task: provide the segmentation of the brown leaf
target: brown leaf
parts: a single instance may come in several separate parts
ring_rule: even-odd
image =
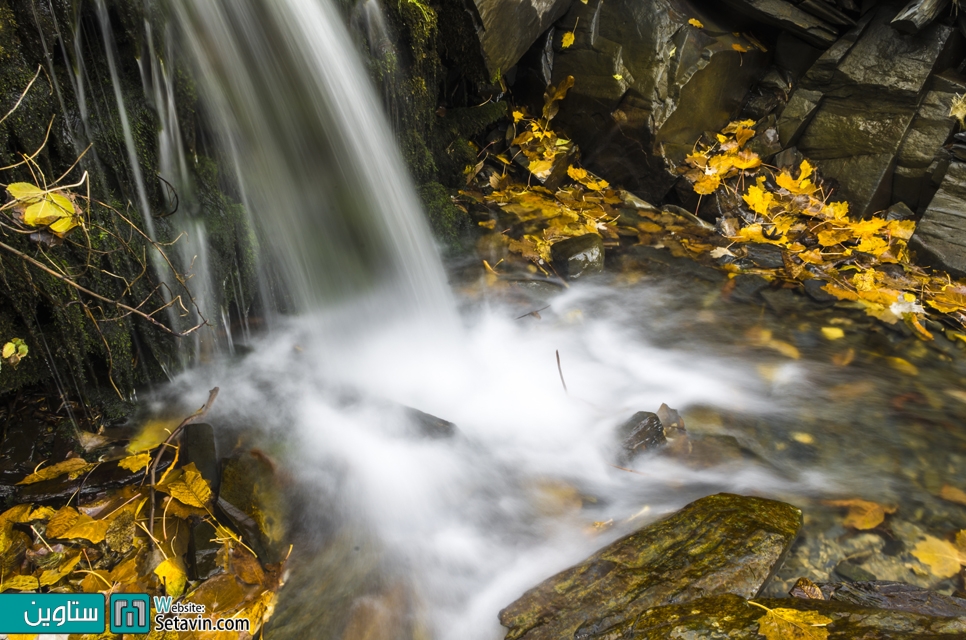
[[[231,568],[237,577],[247,584],[256,585],[260,585],[264,582],[265,574],[258,559],[246,548],[238,546],[233,546],[230,552],[231,564]]]
[[[898,509],[894,506],[886,506],[874,502],[858,499],[849,499],[845,500],[838,500],[826,501],[827,505],[838,507],[847,507],[848,511],[844,520],[845,525],[856,529],[863,530],[873,529],[884,521],[886,514],[894,513]]]
[[[818,585],[807,578],[801,577],[795,584],[789,593],[791,596],[802,599],[826,600],[825,596]]]

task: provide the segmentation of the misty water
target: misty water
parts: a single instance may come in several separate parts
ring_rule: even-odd
[[[143,402],[147,408],[198,407],[214,385],[222,392],[209,417],[225,446],[242,441],[270,453],[291,484],[293,545],[288,580],[269,631],[276,637],[338,637],[362,615],[384,621],[386,637],[501,638],[497,613],[523,591],[609,542],[702,496],[724,491],[780,498],[806,511],[806,539],[828,541],[823,551],[801,550],[795,558],[810,558],[808,577],[823,581],[855,540],[823,499],[860,497],[898,505],[896,517],[933,534],[966,522],[935,496],[944,484],[964,487],[964,370],[955,345],[925,346],[899,329],[880,327],[854,309],[822,308],[805,300],[786,308],[733,299],[722,280],[703,278],[680,266],[657,272],[632,256],[610,265],[609,275],[552,291],[524,283],[488,282],[478,266],[444,269],[373,89],[334,8],[323,0],[287,0],[257,5],[179,0],[172,4],[186,53],[205,82],[201,89],[260,236],[265,330],[244,340],[225,323],[211,334],[233,346],[184,372]],[[618,469],[616,427],[636,411],[656,411],[662,403],[681,411],[697,452],[688,458],[649,453]],[[444,438],[421,433],[407,406],[453,422],[457,432]],[[876,570],[908,572],[907,581],[937,586],[898,562]],[[861,543],[877,551],[893,533],[885,532]],[[843,328],[842,340],[825,339],[821,327]],[[780,575],[772,587],[779,594],[792,575]],[[795,345],[797,359],[775,344]],[[898,357],[919,369],[895,368]]]

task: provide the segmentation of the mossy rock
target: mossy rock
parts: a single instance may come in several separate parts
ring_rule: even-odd
[[[649,525],[614,542],[579,564],[552,577],[530,590],[500,613],[500,622],[508,628],[507,640],[556,640],[560,638],[588,638],[603,630],[626,626],[651,608],[724,594],[749,598],[755,596],[779,564],[796,537],[801,525],[802,512],[794,506],[773,500],[727,494],[718,494],[695,501],[662,521]]]

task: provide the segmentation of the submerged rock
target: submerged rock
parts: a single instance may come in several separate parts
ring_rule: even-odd
[[[663,424],[658,415],[650,412],[639,411],[632,416],[617,429],[621,441],[618,461],[622,464],[628,463],[641,453],[648,450],[655,450],[666,445],[667,441]]]
[[[698,500],[660,522],[654,523],[616,541],[579,564],[552,577],[530,590],[500,613],[500,623],[509,628],[506,639],[551,640],[566,638],[619,637],[608,635],[610,630],[627,627],[651,608],[722,594],[749,597],[756,595],[794,540],[801,525],[801,511],[791,505],[771,500],[727,494],[718,494]]]
[[[966,599],[946,595],[916,586],[892,581],[865,581],[867,582],[823,583],[818,585],[825,599],[833,601],[850,603],[862,607],[904,611],[938,617],[966,617]]]
[[[283,486],[276,473],[274,464],[259,450],[235,455],[224,463],[221,479],[221,486],[217,501],[218,508],[225,513],[246,541],[263,561],[269,563],[279,562],[285,555],[287,539],[286,527],[287,517],[287,503]]]
[[[720,130],[738,111],[750,86],[763,69],[765,55],[736,32],[737,26],[721,23],[682,0],[655,0],[647,2],[628,0],[575,2],[565,17],[557,23],[552,71],[554,84],[571,75],[576,81],[553,122],[580,146],[584,166],[646,199],[659,202],[678,178],[667,170],[667,161],[679,164],[704,132]],[[574,43],[564,48],[561,38],[568,33],[574,34]],[[704,28],[688,23],[695,18]]]
[[[600,640],[618,638],[626,640],[664,640],[671,638],[686,640],[728,639],[733,640],[761,640],[759,621],[767,613],[765,609],[790,609],[815,612],[831,619],[827,626],[814,628],[817,633],[810,635],[769,636],[788,638],[825,638],[829,640],[898,638],[924,640],[944,640],[959,637],[966,632],[966,618],[935,617],[902,611],[885,611],[878,609],[858,607],[847,603],[817,600],[783,599],[756,599],[757,606],[738,596],[726,594],[651,609],[604,633],[594,632],[578,636],[583,640]]]
[[[552,259],[554,268],[561,277],[575,279],[587,274],[602,272],[604,265],[604,248],[603,239],[598,234],[586,234],[557,242],[551,247]]]

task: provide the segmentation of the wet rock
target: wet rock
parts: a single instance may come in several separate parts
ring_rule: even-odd
[[[564,50],[557,41],[553,72],[554,84],[572,75],[576,80],[553,123],[579,144],[586,167],[650,201],[660,201],[674,185],[676,176],[669,172],[667,162],[680,163],[705,131],[718,131],[739,112],[749,88],[764,69],[765,55],[739,35],[737,25],[720,23],[694,6],[682,11],[675,0],[639,2],[632,0],[593,0],[575,3],[555,28],[560,37],[573,31],[576,41]],[[687,23],[694,17],[706,26],[702,30]],[[747,51],[740,54],[733,45]]]
[[[27,472],[37,464],[32,461],[37,440],[34,427],[21,424],[9,424],[5,430],[3,439],[0,445],[0,477],[20,479]]]
[[[742,303],[755,302],[761,302],[760,292],[769,286],[769,282],[761,276],[750,274],[741,274],[732,279],[734,286],[728,297],[731,300]]]
[[[786,317],[803,310],[807,305],[807,300],[792,290],[783,288],[779,289],[772,289],[768,288],[760,291],[760,295],[764,298],[766,304],[774,313],[780,317]]]
[[[824,281],[816,279],[806,280],[803,285],[806,295],[814,301],[823,305],[833,305],[838,299],[833,295],[824,290]]]
[[[922,217],[910,242],[910,247],[922,262],[943,269],[957,277],[966,276],[966,163],[957,163],[950,164],[939,190],[933,198]]]
[[[896,30],[906,34],[915,34],[938,17],[949,4],[949,0],[913,0],[900,11],[892,21],[891,24]]]
[[[528,0],[518,1],[496,0],[474,0],[465,13],[472,16],[480,43],[485,64],[491,78],[497,78],[514,66],[533,44],[553,23],[567,12],[573,0]]]
[[[192,525],[188,549],[189,569],[191,580],[206,580],[220,570],[217,560],[217,554],[222,545],[214,541],[218,536],[213,525],[206,521],[201,521]]]
[[[270,459],[262,452],[254,450],[231,457],[224,463],[217,506],[226,515],[242,534],[244,539],[264,562],[271,563],[278,562],[284,557],[287,543],[286,525],[287,515],[287,503],[283,486]]]
[[[181,457],[185,464],[193,463],[212,489],[213,494],[217,495],[220,477],[218,470],[218,459],[212,425],[205,423],[191,423],[182,430],[182,441]]]
[[[405,407],[405,414],[418,435],[434,439],[439,439],[450,438],[457,434],[458,430],[455,424],[432,415],[410,407]]]
[[[849,200],[853,214],[864,215],[886,208],[893,200],[894,176],[900,176],[897,186],[905,201],[916,189],[949,132],[943,133],[948,124],[938,115],[946,95],[927,95],[929,76],[948,67],[954,62],[954,28],[936,23],[914,36],[899,36],[889,24],[897,9],[892,3],[883,3],[867,13],[859,23],[823,54],[806,74],[779,120],[779,132],[785,145],[795,144],[805,156],[817,162],[824,176],[838,182],[837,197]]]
[[[43,504],[65,501],[73,496],[75,500],[85,498],[133,484],[139,484],[145,479],[146,469],[133,472],[119,467],[116,460],[99,465],[88,473],[82,474],[72,480],[66,475],[35,483],[17,486],[15,495],[18,502],[29,502]],[[160,459],[156,474],[160,478],[161,473],[171,465],[174,456],[166,455]]]
[[[859,566],[848,561],[844,561],[837,564],[834,570],[835,574],[848,581],[859,582],[875,581],[877,576]]]
[[[606,629],[596,630],[578,637],[582,640],[600,640],[615,638],[639,640],[665,640],[669,638],[684,640],[761,640],[758,622],[766,612],[743,598],[733,595],[718,595],[685,603],[654,608],[633,619]],[[885,612],[879,609],[864,608],[842,602],[828,602],[820,600],[780,599],[754,599],[759,604],[770,609],[789,608],[801,611],[814,611],[832,619],[831,623],[821,629],[829,634],[820,636],[829,640],[882,639],[950,640],[966,631],[966,618],[935,617],[902,611]]]
[[[664,428],[660,418],[655,413],[640,411],[633,415],[618,428],[618,434],[621,442],[618,460],[620,464],[626,464],[645,451],[649,450],[653,451],[667,444]]]
[[[603,239],[598,234],[586,234],[581,236],[570,238],[554,244],[551,248],[552,261],[554,268],[561,277],[575,279],[588,274],[602,272],[604,265],[604,250]]]
[[[783,250],[780,246],[768,244],[747,243],[744,247],[746,253],[746,257],[752,261],[757,267],[765,269],[780,269],[784,267]]]
[[[900,201],[889,207],[885,212],[885,218],[890,221],[911,220],[915,218],[915,212],[911,209],[905,203]]]
[[[785,0],[723,0],[726,4],[735,10],[752,18],[790,32],[799,37],[804,41],[818,47],[826,48],[830,46],[837,40],[838,32],[835,27],[814,15]],[[850,20],[843,15],[846,20]]]
[[[885,581],[867,581],[865,582],[831,583],[820,584],[822,590],[833,601],[850,603],[862,607],[905,611],[939,617],[966,617],[966,599],[942,594],[920,587],[899,582]]]
[[[770,500],[719,493],[699,500],[661,521],[647,526],[609,545],[583,562],[552,577],[529,591],[499,614],[501,623],[508,628],[507,639],[545,640],[569,638],[620,637],[606,634],[617,628],[628,628],[653,608],[672,602],[690,602],[710,595],[731,594],[735,600],[756,595],[795,538],[801,524],[801,511],[790,505]]]

